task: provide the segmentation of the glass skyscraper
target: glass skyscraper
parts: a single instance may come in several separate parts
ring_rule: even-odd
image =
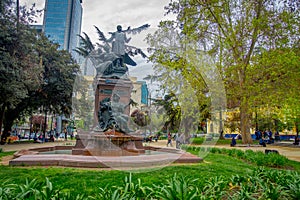
[[[80,57],[78,55],[74,50],[77,47],[79,47],[80,42],[79,36],[77,36],[81,34],[82,12],[82,5],[81,7],[82,0],[45,0],[45,10],[43,24],[43,31],[47,37],[54,42],[59,44],[61,49],[67,50],[71,53],[73,58],[78,62]],[[60,134],[62,131],[62,121],[65,120],[63,116],[58,116],[56,122],[56,131]]]
[[[74,50],[77,47],[79,47],[79,39],[78,35],[82,34],[81,33],[82,13],[82,5],[81,7],[82,0],[45,0],[45,11],[43,23],[43,30],[46,36],[48,36],[50,40],[54,42],[59,44],[61,49],[68,50],[73,56],[76,60],[78,58]]]

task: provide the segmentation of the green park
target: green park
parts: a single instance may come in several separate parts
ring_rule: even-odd
[[[297,0],[162,0],[154,0],[141,4],[134,0],[109,6],[116,12],[104,9],[109,5],[79,0],[45,1],[44,7],[39,8],[40,2],[29,5],[20,0],[1,0],[0,8],[0,199],[77,200],[101,199],[106,200],[148,199],[155,200],[232,199],[259,199],[263,200],[300,199],[300,16],[300,6]],[[89,25],[88,19],[97,9],[97,21],[90,30],[84,26],[81,32],[82,22]],[[36,19],[44,19],[43,25],[36,25]],[[159,8],[164,17],[157,17]],[[153,25],[154,19],[159,18],[157,25]],[[143,43],[135,41],[142,36]]]

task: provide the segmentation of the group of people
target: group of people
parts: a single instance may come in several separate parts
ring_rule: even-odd
[[[265,147],[267,145],[265,144],[270,144],[274,143],[274,141],[273,134],[271,130],[266,130],[262,133],[260,130],[256,130],[255,132],[256,140],[259,140],[259,144]],[[275,135],[275,136],[279,135],[278,130]]]
[[[175,133],[172,137],[172,135],[173,134],[169,133],[167,135],[167,148],[170,144],[171,148],[173,145],[172,146],[172,141],[173,139],[176,143],[176,148],[179,149],[180,147],[180,145],[185,144],[189,144],[190,142],[190,140],[191,136],[185,136],[185,134],[181,134]]]
[[[255,139],[260,141],[259,142],[259,144],[266,148],[266,144],[270,144],[274,143],[274,141],[273,134],[271,130],[267,130],[263,132],[259,131],[261,130],[256,130],[255,133]],[[242,139],[238,137],[241,135],[237,135],[236,137],[232,137],[231,144],[229,145],[233,147],[237,145],[236,139]],[[275,136],[275,140],[280,140],[279,136],[279,132],[277,131],[276,130]]]

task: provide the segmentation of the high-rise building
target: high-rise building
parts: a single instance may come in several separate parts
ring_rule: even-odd
[[[137,81],[137,77],[130,77],[130,81],[131,80],[133,85],[133,89],[131,94],[131,98],[134,102],[138,103],[138,104],[140,108],[142,107],[149,106],[148,97],[149,99],[149,94],[147,84],[145,81]]]
[[[69,51],[75,59],[79,59],[74,49],[79,46],[79,39],[78,35],[82,34],[81,33],[82,13],[82,5],[81,7],[82,0],[45,0],[45,10],[43,24],[43,30],[46,36],[48,36],[50,40],[59,44],[61,49],[64,49]]]
[[[60,49],[68,50],[72,55],[72,56],[78,63],[81,57],[74,51],[80,44],[80,39],[78,35],[82,34],[81,33],[82,15],[82,5],[81,7],[82,0],[45,0],[45,10],[43,24],[43,31],[45,35],[49,37],[49,39],[56,43],[60,44]],[[56,122],[56,131],[60,134],[63,130],[63,120],[68,120],[62,116],[58,116]]]

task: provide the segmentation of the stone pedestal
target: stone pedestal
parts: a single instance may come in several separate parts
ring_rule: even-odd
[[[133,87],[132,83],[128,78],[120,79],[114,78],[96,77],[95,84],[97,85],[95,93],[95,122],[94,131],[79,131],[76,144],[72,151],[72,155],[82,155],[105,156],[128,156],[144,154],[145,152],[142,142],[144,138],[131,135],[129,133],[125,134],[111,129],[105,130],[101,130],[99,126],[98,116],[99,106],[100,102],[106,98],[112,99],[114,95],[118,95],[118,102],[123,105],[129,105],[131,96],[131,92]],[[125,106],[122,114],[129,116],[130,112],[130,106]]]
[[[121,79],[103,78],[100,77],[96,78],[96,85],[97,85],[95,93],[95,117],[97,122],[98,122],[97,115],[99,108],[99,102],[106,98],[111,98],[112,100],[112,94],[117,94],[120,98],[120,103],[127,105],[129,104],[131,96],[132,89],[133,87],[132,82],[128,79]],[[124,114],[125,114],[129,115],[130,113],[129,106],[125,109]]]
[[[145,149],[144,149],[142,144],[143,138],[124,134],[120,133],[110,132],[106,133],[100,132],[92,132],[94,133],[83,132],[78,134],[80,135],[75,139],[77,139],[75,147],[71,150],[73,155],[102,156],[133,156],[143,154],[145,153]]]

